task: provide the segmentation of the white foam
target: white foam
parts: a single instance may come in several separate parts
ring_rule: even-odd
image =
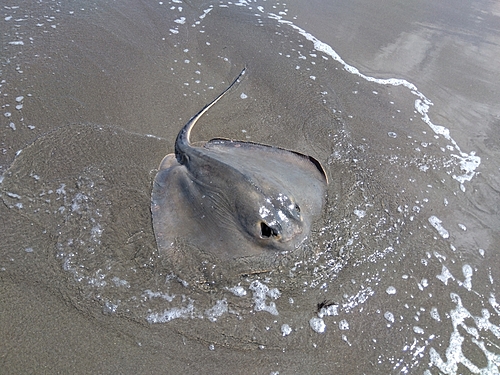
[[[91,240],[95,242],[100,243],[100,238],[104,230],[99,223],[96,223],[91,229]]]
[[[115,277],[112,278],[112,282],[118,287],[125,287],[129,288],[130,286],[129,282],[125,280],[120,279],[120,278],[115,276]]]
[[[198,17],[201,19],[204,19],[206,16],[213,8],[210,8],[206,9],[203,11],[204,13]]]
[[[349,297],[347,302],[343,304],[342,305],[342,309],[343,308],[345,312],[349,312],[350,310],[367,301],[369,297],[375,294],[375,293],[371,287],[365,287],[367,288],[363,288],[357,293]]]
[[[418,326],[414,326],[413,329],[414,332],[418,334],[424,334],[424,330],[420,327]]]
[[[471,373],[482,374],[498,374],[498,365],[500,362],[500,353],[489,351],[484,342],[479,337],[478,329],[482,331],[489,331],[498,339],[500,339],[500,328],[489,321],[490,317],[490,313],[486,308],[482,309],[481,316],[473,316],[463,305],[460,296],[454,293],[450,293],[451,300],[456,304],[456,308],[449,312],[453,329],[449,340],[449,344],[445,351],[445,359],[439,354],[437,350],[431,347],[429,351],[429,355],[432,365],[437,367],[440,372],[447,375],[456,374],[460,364],[466,367]],[[486,367],[480,368],[467,358],[462,349],[465,339],[470,337],[470,343],[474,345],[484,353],[483,359],[487,361]],[[471,320],[475,323],[476,327],[470,326]],[[500,311],[496,310],[497,315]],[[492,302],[490,297],[490,303]]]
[[[319,318],[323,318],[325,316],[335,316],[339,315],[338,311],[339,305],[334,304],[326,307],[322,307],[318,312],[318,316]]]
[[[228,306],[227,301],[225,298],[221,300],[217,300],[216,303],[212,308],[205,310],[205,315],[209,320],[213,322],[217,321],[218,318],[227,312],[228,312]]]
[[[226,288],[235,295],[239,297],[243,297],[244,296],[248,293],[247,292],[242,286],[235,286],[231,288]]]
[[[366,216],[366,211],[362,210],[356,210],[358,209],[354,210],[354,214],[359,218],[362,218]]]
[[[386,293],[390,295],[396,294],[396,288],[394,286],[390,286],[386,289]]]
[[[105,305],[103,307],[103,313],[108,314],[115,314],[119,306],[119,304],[115,304],[110,301],[105,301]]]
[[[326,324],[324,323],[323,319],[316,317],[312,317],[309,322],[310,326],[315,332],[320,333],[324,333],[326,328]]]
[[[146,319],[149,323],[165,323],[175,319],[184,318],[182,319],[190,318],[194,318],[194,307],[193,302],[194,301],[190,300],[188,306],[182,307],[176,307],[169,309],[164,310],[162,313],[152,313],[147,316]]]
[[[292,328],[287,324],[282,324],[281,329],[282,334],[283,336],[287,336],[292,332]]]
[[[347,320],[344,319],[339,322],[339,329],[342,330],[349,330],[349,322],[348,324]]]
[[[394,315],[392,312],[386,311],[384,314],[384,318],[391,323],[394,323],[395,320]]]
[[[9,192],[6,192],[7,195],[12,198],[17,199],[21,199],[21,196],[17,194]]]
[[[148,289],[144,291],[143,296],[149,298],[149,299],[156,298],[161,298],[167,300],[168,302],[172,302],[175,297],[175,295],[169,295],[168,293],[154,292]]]
[[[465,288],[470,291],[472,288],[472,279],[473,271],[471,266],[467,264],[464,264],[462,268],[462,271],[465,278],[464,282],[459,282],[459,285],[461,285]]]
[[[449,238],[449,232],[441,225],[442,221],[438,218],[435,216],[430,216],[428,219],[429,223],[436,229],[441,236],[441,237],[445,239]]]
[[[281,296],[281,292],[275,288],[271,289],[266,285],[256,280],[250,284],[249,289],[253,291],[254,311],[266,311],[273,315],[279,315],[275,302],[272,301],[267,304],[266,303],[267,296],[273,299],[277,299]]]
[[[438,311],[436,307],[432,307],[430,311],[430,316],[435,320],[439,322],[441,321],[441,319]]]
[[[439,280],[441,280],[446,286],[447,284],[449,279],[455,280],[455,279],[446,266],[443,265],[442,268],[441,274],[436,276]]]
[[[349,346],[353,346],[352,345],[349,341],[346,335],[344,334],[341,335],[343,341],[345,341]]]
[[[397,133],[393,132],[388,132],[388,136],[392,138],[396,138],[397,137]]]

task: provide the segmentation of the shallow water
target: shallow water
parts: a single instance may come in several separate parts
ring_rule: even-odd
[[[4,367],[13,373],[43,363],[48,369],[74,372],[76,368],[128,372],[156,372],[167,367],[174,372],[210,372],[222,366],[230,373],[346,372],[351,373],[497,373],[500,362],[500,309],[496,290],[498,251],[498,115],[498,82],[492,62],[498,55],[498,11],[479,3],[450,8],[424,3],[408,8],[395,4],[376,10],[361,2],[351,5],[317,3],[311,13],[295,3],[241,2],[196,5],[174,1],[60,5],[53,3],[4,5],[7,36],[2,63],[3,124],[2,237],[2,340],[7,343],[3,357]],[[301,252],[264,266],[267,272],[241,276],[240,267],[197,257],[195,251],[179,241],[181,259],[174,262],[157,255],[149,211],[151,183],[161,158],[172,150],[177,131],[195,113],[221,91],[245,64],[248,70],[245,80],[200,122],[192,135],[199,141],[221,136],[270,144],[310,154],[322,162],[331,181],[323,217],[315,224],[310,242]]]

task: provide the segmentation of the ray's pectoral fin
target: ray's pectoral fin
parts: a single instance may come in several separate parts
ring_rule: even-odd
[[[176,159],[175,154],[172,153],[165,156],[160,163],[157,174],[154,180],[151,199],[151,209],[153,225],[158,248],[161,250],[167,250],[173,247],[176,234],[173,230],[177,227],[179,214],[184,209],[182,205],[186,204],[180,182],[185,179],[185,169]]]
[[[227,180],[228,184],[225,188],[235,196],[236,209],[233,215],[241,224],[241,229],[250,234],[256,246],[260,246],[264,249],[271,249],[288,251],[297,248],[309,235],[312,222],[320,215],[324,202],[327,183],[327,178],[322,166],[316,159],[306,155],[280,148],[261,144],[216,138],[206,143],[204,148],[211,157],[226,166],[227,173],[234,171],[234,177]]]
[[[159,252],[170,257],[174,253],[176,240],[184,241],[204,252],[208,252],[218,256],[225,257],[234,255],[245,248],[241,234],[235,228],[233,219],[229,211],[217,205],[210,197],[214,193],[210,185],[206,185],[204,181],[197,181],[186,167],[178,162],[174,154],[169,154],[163,159],[153,184],[151,207],[153,226]],[[243,252],[239,255],[250,255]],[[218,194],[225,195],[225,191]]]
[[[159,171],[167,169],[175,166],[179,166],[179,164],[176,159],[175,154],[171,153],[173,154],[167,154],[162,160],[159,166]]]
[[[182,210],[181,200],[182,196],[179,189],[178,178],[182,173],[181,166],[177,161],[174,154],[170,154],[164,157],[160,164],[159,169],[153,183],[151,205],[152,219],[157,245],[160,250],[166,250],[172,247],[175,239],[175,234],[170,230],[177,227],[178,218],[176,212]]]
[[[282,166],[284,167],[288,164],[301,168],[303,174],[311,173],[318,176],[314,171],[318,172],[325,184],[328,184],[328,177],[322,165],[318,160],[311,156],[294,151],[278,147],[247,141],[232,140],[227,138],[221,138],[217,137],[203,144],[205,148],[224,152],[224,151],[241,153],[240,157],[245,157],[243,153],[249,151],[253,153],[252,158],[257,158],[261,157],[279,159],[279,162],[284,163]],[[262,160],[259,164],[265,164]],[[255,165],[259,165],[258,161]]]

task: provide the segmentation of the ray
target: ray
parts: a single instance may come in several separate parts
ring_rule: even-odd
[[[327,177],[319,161],[310,156],[281,148],[262,144],[219,138],[213,139],[199,146],[194,146],[190,141],[190,134],[197,121],[231,89],[245,73],[245,68],[224,91],[192,117],[180,131],[175,142],[175,153],[167,155],[161,162],[153,186],[151,207],[154,231],[160,253],[171,254],[175,251],[176,238],[186,241],[200,250],[222,259],[271,255],[297,250],[309,237],[311,226],[321,213],[326,193]]]

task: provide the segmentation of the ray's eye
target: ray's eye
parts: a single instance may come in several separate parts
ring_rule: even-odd
[[[262,222],[261,223],[261,236],[264,238],[276,237],[278,236],[278,232],[274,229],[268,226],[266,223]]]
[[[300,213],[300,208],[298,204],[296,204],[295,207],[296,211]]]

